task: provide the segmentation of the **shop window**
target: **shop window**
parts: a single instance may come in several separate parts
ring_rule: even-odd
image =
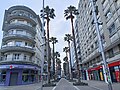
[[[0,83],[4,83],[6,79],[6,71],[4,70],[0,70]]]
[[[28,77],[29,79],[29,71],[28,70],[24,70],[22,76],[22,82],[28,82],[29,81]]]
[[[32,82],[36,81],[35,80],[35,71],[32,70],[30,74],[31,79],[29,80]]]

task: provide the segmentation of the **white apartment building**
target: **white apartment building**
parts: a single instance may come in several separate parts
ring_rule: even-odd
[[[104,79],[103,67],[103,63],[101,55],[99,51],[99,47],[97,35],[95,25],[94,23],[92,10],[90,0],[80,0],[79,3],[78,8],[79,14],[77,17],[77,22],[79,37],[79,44],[76,40],[76,43],[80,45],[80,48],[82,65],[84,72],[84,78],[87,79],[87,75],[88,76],[90,80],[98,80],[103,81]],[[104,48],[106,61],[107,61],[111,76],[112,82],[120,82],[120,0],[95,0],[98,10],[97,18],[99,23],[103,22],[102,23],[102,25],[99,25],[100,34],[101,34],[102,41]]]
[[[45,31],[43,31],[41,21],[39,17],[34,11],[29,8],[25,6],[13,6],[6,10],[5,11],[5,12],[3,24],[3,29],[2,27],[3,32],[3,36],[0,53],[1,53],[0,68],[0,85],[4,85],[6,86],[26,84],[35,83],[40,81],[40,73],[42,64],[42,60],[44,60],[44,58],[45,46],[41,46],[45,41],[43,38]]]

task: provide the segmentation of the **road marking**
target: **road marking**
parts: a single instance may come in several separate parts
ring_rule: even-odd
[[[56,85],[55,87],[51,90],[55,90],[56,89]]]
[[[52,90],[55,90],[57,85],[59,84],[61,80],[60,80]]]
[[[97,87],[93,86],[89,86],[89,87],[99,90],[104,90]]]
[[[77,88],[75,89],[80,90],[78,87],[74,86],[74,88]]]

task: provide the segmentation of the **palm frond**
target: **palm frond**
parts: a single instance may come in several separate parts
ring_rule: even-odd
[[[77,7],[75,7],[71,5],[69,7],[68,6],[66,10],[64,10],[64,18],[65,16],[67,21],[69,18],[74,18],[73,14],[74,15],[78,15],[79,14],[77,9],[75,8]]]
[[[70,19],[72,17],[70,15],[66,17],[66,20]]]
[[[50,9],[49,6],[47,6],[44,8],[45,9],[40,11],[43,13],[44,10],[44,14],[43,16],[41,13],[41,17],[49,17],[44,19],[47,19],[49,18],[49,21],[51,17],[53,20],[55,16],[54,11],[56,10],[52,9],[54,8]]]

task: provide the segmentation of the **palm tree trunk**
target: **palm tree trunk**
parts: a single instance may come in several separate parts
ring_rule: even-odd
[[[54,52],[54,39],[53,42],[53,77],[55,81],[55,63]]]
[[[71,74],[70,75],[70,79],[73,79],[73,76],[72,73],[73,75],[72,68],[71,56],[70,43],[70,41],[68,41],[69,51],[70,64]]]
[[[79,70],[80,66],[79,68],[79,62],[77,52],[75,40],[75,36],[73,24],[73,18],[71,14],[71,22],[72,28],[73,40],[75,53],[76,64],[77,64],[78,75],[77,79],[78,77],[78,82],[82,81],[80,79],[80,68]]]
[[[47,40],[48,38],[47,42],[48,54],[48,83],[50,83],[50,54],[49,41],[49,18],[47,18]]]
[[[70,77],[69,66],[68,55],[66,50],[66,52],[67,62],[66,60],[67,66],[66,64],[67,76],[68,74],[67,79],[71,78]]]

